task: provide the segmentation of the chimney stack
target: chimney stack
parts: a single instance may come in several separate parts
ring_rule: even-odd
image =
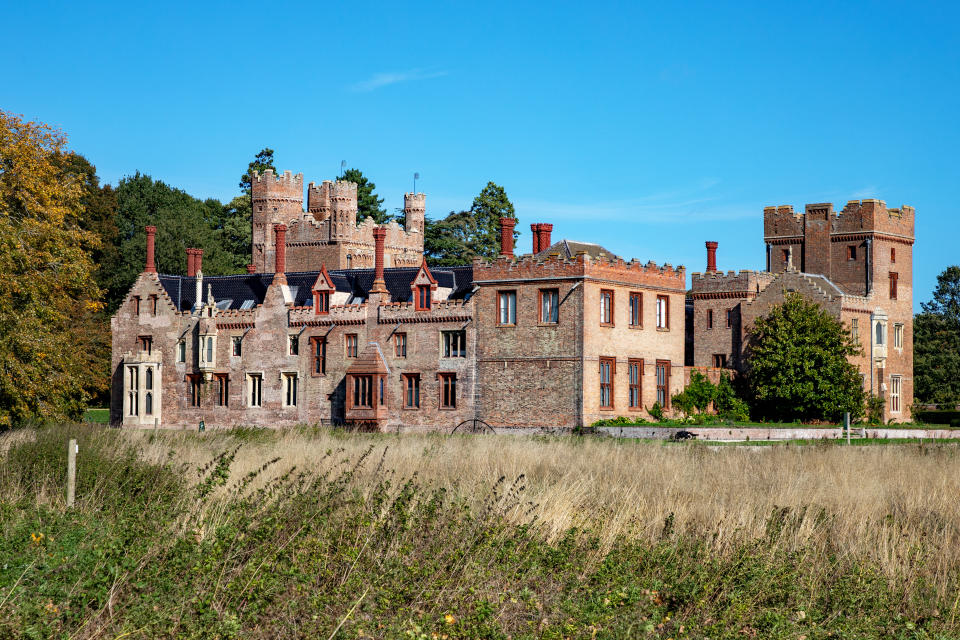
[[[283,224],[274,224],[275,240],[275,273],[280,274],[285,273],[285,235],[287,230],[287,226]]]
[[[196,277],[196,265],[195,254],[196,250],[192,248],[186,248],[187,260],[187,277]]]
[[[246,269],[248,274],[252,274],[256,273],[256,265],[252,263],[246,265]]]
[[[534,223],[530,225],[532,236],[532,251],[534,255],[538,254],[542,250],[540,240],[540,229],[541,225],[538,223]]]
[[[195,282],[195,297],[194,308],[199,309],[203,306],[202,295],[202,287],[203,283],[202,270],[202,259],[203,249],[193,249],[194,258]]]
[[[386,228],[379,226],[374,228],[373,232],[375,243],[375,278],[370,293],[378,293],[380,294],[387,293],[384,277],[384,249],[386,233]]]
[[[707,251],[707,272],[717,272],[716,259],[716,251],[718,247],[718,242],[714,241],[707,241],[705,244]]]
[[[502,256],[513,257],[513,233],[516,222],[515,218],[502,217],[500,220],[501,233],[500,231],[501,251],[500,253]]]
[[[539,247],[540,247],[539,251],[545,251],[552,245],[551,238],[553,224],[547,223],[543,223],[539,225]]]
[[[155,240],[156,226],[145,226],[146,236],[146,255],[144,271],[148,273],[156,273],[157,271],[155,265]]]

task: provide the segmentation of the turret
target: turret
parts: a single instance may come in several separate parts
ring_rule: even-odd
[[[342,240],[350,238],[356,228],[358,204],[358,187],[356,183],[338,180],[331,185],[330,195],[331,205],[331,223],[330,228],[331,240]]]
[[[404,193],[404,200],[405,228],[408,233],[423,233],[425,216],[425,193]]]
[[[301,216],[303,209],[303,173],[294,174],[290,171],[286,171],[280,176],[275,175],[272,169],[266,169],[263,174],[253,171],[251,176],[252,230],[252,249],[253,261],[259,270],[269,273],[274,263],[272,229],[274,224],[289,222]]]
[[[307,211],[312,214],[317,222],[321,222],[329,218],[331,214],[331,193],[333,182],[329,180],[325,180],[319,185],[313,182],[309,183],[307,192],[308,196]]]

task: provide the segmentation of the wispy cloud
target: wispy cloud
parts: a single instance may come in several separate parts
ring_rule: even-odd
[[[877,186],[872,185],[863,187],[853,192],[851,198],[854,199],[879,198],[880,189]]]
[[[447,75],[447,71],[429,71],[421,69],[412,69],[407,71],[386,73],[377,73],[365,80],[355,84],[350,87],[351,90],[357,92],[367,92],[391,85],[410,81],[431,79]]]
[[[708,193],[721,182],[715,178],[705,178],[690,187],[631,199],[579,203],[532,200],[516,202],[518,212],[528,216],[582,221],[595,220],[652,223],[681,224],[703,221],[723,221],[749,218],[757,215],[757,205],[750,203],[736,203],[721,195]]]

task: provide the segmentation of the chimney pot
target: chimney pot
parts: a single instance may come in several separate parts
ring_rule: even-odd
[[[705,244],[707,251],[707,272],[717,272],[716,259],[716,251],[718,247],[718,242],[714,241],[707,241]]]
[[[155,241],[156,227],[151,225],[145,227],[146,235],[146,255],[144,271],[148,273],[156,273],[155,260]]]
[[[513,256],[513,233],[516,222],[515,218],[504,217],[500,219],[501,233],[500,232],[501,247],[501,255],[511,257]]]
[[[252,274],[256,273],[256,265],[252,263],[246,265],[246,269],[248,274]]]
[[[187,277],[196,277],[196,270],[195,249],[188,248],[186,249],[187,261]]]
[[[530,225],[532,236],[532,251],[534,255],[538,254],[542,249],[540,241],[540,229],[541,225],[538,223],[534,223]]]
[[[202,263],[203,249],[194,249],[195,255],[195,273],[202,273]]]

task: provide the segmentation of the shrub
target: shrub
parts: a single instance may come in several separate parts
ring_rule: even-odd
[[[653,406],[648,409],[648,413],[658,422],[662,422],[664,419],[664,412],[663,408],[658,400]]]

